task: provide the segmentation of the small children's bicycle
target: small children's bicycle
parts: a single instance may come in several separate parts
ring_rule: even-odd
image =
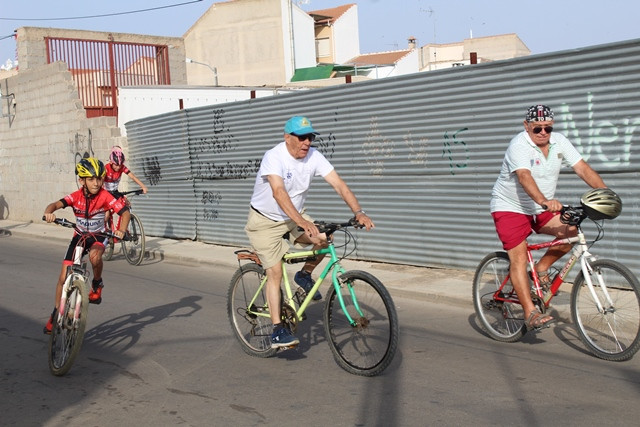
[[[127,202],[130,212],[130,221],[127,228],[128,240],[120,240],[123,253],[127,261],[132,265],[139,265],[144,258],[145,252],[145,236],[142,224],[138,216],[133,213],[131,204]],[[107,261],[112,259],[114,251],[115,244],[120,239],[114,238],[110,238],[103,254],[103,259]],[[107,222],[107,228],[114,233],[119,227],[120,219],[116,222],[111,214]],[[120,193],[123,197],[127,195],[140,195],[144,191],[140,189]]]
[[[53,325],[49,341],[48,352],[49,369],[53,375],[62,376],[69,371],[82,345],[87,318],[89,301],[87,288],[89,281],[90,271],[83,259],[85,251],[83,242],[94,233],[80,231],[74,223],[62,218],[55,218],[54,223],[73,229],[81,235],[74,252],[73,264],[67,268],[67,274],[64,282],[58,310]],[[107,230],[104,234],[112,238],[116,236]]]
[[[345,228],[358,226],[354,218],[345,223],[331,223],[315,222],[321,233],[326,233],[329,247],[317,250],[286,253],[282,261],[284,288],[282,295],[282,319],[285,326],[295,333],[299,322],[306,318],[305,311],[322,282],[331,273],[332,285],[327,292],[323,318],[326,339],[338,365],[350,373],[365,376],[373,376],[381,373],[391,362],[398,346],[398,319],[392,298],[381,282],[369,273],[362,271],[345,271],[340,263],[333,240],[333,233],[341,229],[345,234],[345,253],[347,244],[356,238]],[[236,251],[239,266],[230,283],[227,308],[230,322],[235,335],[245,352],[251,355],[264,358],[274,356],[279,349],[271,347],[272,324],[266,297],[266,274],[256,253],[246,250]],[[301,287],[294,293],[285,268],[286,264],[305,262],[322,254],[328,254],[330,259],[311,290],[305,293]]]
[[[577,236],[527,246],[528,266],[532,278],[531,293],[534,304],[544,314],[557,292],[564,280],[578,260],[581,268],[572,285],[570,307],[573,321],[582,342],[597,357],[612,361],[630,360],[640,347],[640,283],[628,268],[616,261],[605,259],[598,259],[589,252],[589,247],[604,236],[602,223],[593,220],[599,230],[595,242],[587,243],[581,224],[588,216],[583,207],[564,206],[561,212],[561,219],[563,223],[577,227]],[[505,342],[517,342],[526,332],[523,310],[509,277],[509,257],[505,251],[488,254],[478,265],[473,282],[473,298],[475,311],[484,329],[491,338]],[[531,252],[565,244],[574,244],[571,256],[552,281],[549,289],[542,288]]]

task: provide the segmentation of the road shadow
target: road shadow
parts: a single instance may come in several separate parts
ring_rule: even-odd
[[[199,296],[186,296],[175,302],[148,308],[138,313],[132,313],[120,316],[96,326],[85,333],[85,343],[89,343],[100,347],[114,353],[123,353],[137,344],[145,327],[172,317],[190,317],[203,307],[197,302],[203,298]]]

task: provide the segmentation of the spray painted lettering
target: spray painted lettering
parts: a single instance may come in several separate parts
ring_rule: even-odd
[[[393,156],[394,146],[393,141],[387,139],[382,136],[378,128],[378,118],[374,116],[371,120],[370,131],[362,145],[362,151],[366,162],[369,166],[371,175],[382,176],[385,170],[384,161]]]
[[[228,162],[221,164],[211,161],[206,161],[200,160],[197,156],[193,163],[195,179],[209,180],[214,179],[245,179],[255,176],[259,169],[261,161],[260,159],[249,160],[245,163],[234,163]]]
[[[161,168],[157,156],[151,157],[145,157],[143,160],[143,172],[145,177],[147,181],[152,186],[157,185],[161,181],[162,177],[161,172]]]
[[[449,161],[450,173],[454,176],[456,169],[466,168],[469,160],[469,151],[465,142],[458,137],[461,134],[469,129],[465,127],[453,133],[451,138],[453,141],[453,146],[459,146],[459,148],[452,148],[452,145],[449,140],[450,139],[447,131],[445,131],[444,138],[444,144],[442,156],[443,158],[447,157]],[[454,162],[454,157],[461,157],[459,153],[463,153],[464,157],[465,157],[464,162]]]
[[[414,142],[411,132],[408,132],[404,137],[405,144],[409,150],[409,154],[408,158],[410,163],[417,166],[426,166],[427,160],[428,138],[421,138],[416,142]]]
[[[91,129],[87,129],[87,135],[83,135],[79,133],[75,134],[74,138],[69,140],[70,152],[74,154],[74,164],[78,163],[81,159],[90,157],[94,157],[94,153],[92,145],[92,133]]]
[[[192,146],[196,154],[197,153],[212,153],[217,154],[236,149],[238,142],[225,124],[223,116],[224,114],[224,109],[215,109],[213,112],[214,117],[210,136],[199,138],[195,138],[192,142]]]
[[[585,161],[595,164],[599,163],[609,169],[621,169],[631,166],[632,139],[636,129],[640,124],[640,118],[625,117],[615,121],[594,119],[594,94],[587,92],[588,129],[581,133],[572,112],[571,107],[567,104],[561,105],[555,115],[556,129],[567,136],[582,155]]]
[[[329,133],[329,135],[325,138],[321,137],[317,137],[314,141],[313,146],[328,159],[332,159],[335,151],[336,142],[336,138],[333,133]]]

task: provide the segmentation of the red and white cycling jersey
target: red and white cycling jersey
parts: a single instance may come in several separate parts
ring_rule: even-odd
[[[114,170],[111,162],[107,162],[105,166],[106,171],[106,175],[104,179],[103,187],[108,191],[117,191],[122,174],[129,174],[130,170],[124,165],[121,165],[121,168],[117,171]]]
[[[79,230],[87,232],[101,232],[105,231],[105,211],[112,210],[120,214],[127,208],[123,198],[117,199],[110,193],[104,189],[100,189],[98,193],[89,197],[85,196],[83,187],[61,199],[64,207],[71,206],[76,217],[76,223]]]

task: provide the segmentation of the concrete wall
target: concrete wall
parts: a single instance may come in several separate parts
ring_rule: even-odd
[[[341,16],[337,19],[333,27],[334,45],[335,54],[334,63],[345,63],[355,57],[360,55],[358,18],[358,12],[357,5],[354,4]]]
[[[169,55],[171,84],[186,84],[185,55],[184,43],[182,38],[153,36],[134,34],[101,32],[78,30],[32,27],[22,27],[17,30],[17,46],[19,65],[21,71],[45,65],[47,60],[45,37],[67,38],[87,40],[108,41],[164,45],[169,46]]]
[[[87,118],[71,74],[63,62],[46,65],[32,65],[27,69],[21,69],[17,75],[0,81],[2,93],[14,93],[16,106],[3,107],[3,114],[12,114],[0,120],[0,201],[3,206],[2,212],[3,218],[19,221],[40,221],[45,205],[78,189],[73,167],[79,159],[88,155],[106,159],[112,144],[126,145],[126,139],[122,138],[114,117]],[[70,210],[65,216],[72,217]]]
[[[291,40],[293,40],[289,7],[300,12],[298,7],[287,0],[238,0],[229,2],[214,3],[184,35],[186,56],[196,61],[204,63],[217,69],[219,86],[274,86],[286,84],[293,74],[293,64]],[[212,80],[212,70],[200,64],[188,64],[187,75],[189,85],[210,85]],[[316,51],[313,39],[313,22],[309,19],[311,42],[308,48],[310,52]],[[298,68],[306,65],[297,63]]]

